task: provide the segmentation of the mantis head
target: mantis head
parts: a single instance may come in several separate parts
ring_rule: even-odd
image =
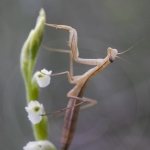
[[[115,49],[113,49],[110,47],[107,49],[109,60],[111,63],[114,62],[115,58],[117,57],[123,60],[125,60],[120,57],[116,55],[119,55],[125,53],[130,50],[140,42],[144,40],[143,38],[142,40],[136,43],[132,46],[126,50],[122,52],[118,53],[119,52]]]
[[[107,49],[109,60],[111,63],[114,62],[115,59],[118,53],[119,52],[115,49],[113,49],[110,47]]]

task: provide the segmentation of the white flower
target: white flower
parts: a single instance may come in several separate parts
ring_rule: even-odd
[[[41,70],[41,72],[39,71],[35,73],[35,77],[37,82],[39,86],[43,88],[44,87],[48,86],[50,83],[50,78],[51,80],[50,76],[52,72],[53,71],[47,71],[46,69],[42,69],[44,70]]]
[[[30,101],[30,104],[29,102],[28,107],[25,107],[25,108],[28,113],[28,116],[29,120],[33,123],[31,124],[36,124],[40,122],[42,120],[42,116],[41,116],[44,111],[44,108],[42,104],[41,104],[37,101]]]
[[[38,144],[38,142],[34,141],[32,142],[26,143],[28,144],[24,147],[22,148],[25,150],[41,150],[41,145]]]
[[[22,148],[25,150],[56,150],[56,149],[53,144],[48,141],[34,141],[27,143],[28,144],[24,147]]]

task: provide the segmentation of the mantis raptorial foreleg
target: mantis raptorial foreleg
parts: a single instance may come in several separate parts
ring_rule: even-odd
[[[85,59],[77,57],[79,56],[79,53],[77,43],[77,31],[73,28],[70,26],[63,25],[49,24],[46,23],[47,26],[55,27],[57,29],[62,29],[69,30],[69,32],[70,32],[68,45],[70,46],[73,60],[79,63],[89,65],[99,65],[101,63],[100,60],[101,59]]]

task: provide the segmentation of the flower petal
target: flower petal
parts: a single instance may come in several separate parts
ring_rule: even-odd
[[[30,104],[29,102],[28,107],[25,107],[25,108],[28,113],[28,116],[29,120],[33,123],[31,124],[36,124],[40,122],[42,119],[41,113],[42,114],[44,110],[44,108],[42,104],[41,104],[37,101],[30,101]]]
[[[56,150],[55,146],[50,142],[46,140],[44,141],[34,141],[27,143],[27,145],[22,148],[25,150]]]
[[[43,88],[49,85],[50,84],[50,80],[51,80],[50,76],[52,72],[53,71],[47,71],[46,69],[42,69],[44,70],[41,70],[41,72],[38,71],[35,76],[37,81],[38,85]]]

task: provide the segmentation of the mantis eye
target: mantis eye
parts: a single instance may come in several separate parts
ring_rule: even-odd
[[[109,58],[110,63],[113,63],[114,61],[114,59],[111,55]]]
[[[114,62],[115,59],[118,53],[119,52],[115,49],[113,49],[110,47],[107,49],[110,63]]]

